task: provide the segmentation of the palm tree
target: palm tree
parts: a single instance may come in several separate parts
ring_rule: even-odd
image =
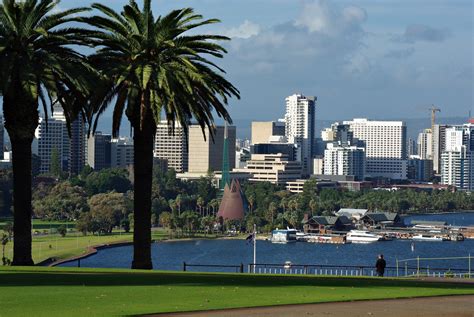
[[[31,146],[39,119],[39,100],[41,100],[45,117],[48,117],[47,98],[51,104],[58,103],[62,105],[69,125],[77,116],[79,111],[77,103],[72,104],[65,101],[66,95],[71,96],[85,89],[82,73],[88,69],[83,56],[70,46],[85,44],[85,38],[94,32],[65,25],[78,19],[74,15],[89,9],[79,8],[54,13],[59,2],[55,0],[26,0],[18,3],[14,0],[4,0],[0,6],[0,92],[3,97],[3,109],[6,129],[11,140],[13,155],[12,163],[13,167],[14,231],[13,265],[33,265],[31,250],[31,218],[32,214],[31,197],[31,159],[32,155]]]
[[[104,32],[96,38],[96,45],[100,48],[90,59],[112,83],[112,96],[116,97],[113,119],[113,133],[117,134],[124,111],[133,127],[134,143],[134,170],[135,174],[134,193],[134,215],[135,219],[133,268],[152,269],[150,221],[153,151],[153,140],[157,124],[163,112],[171,127],[177,122],[187,128],[193,117],[203,130],[209,128],[212,135],[214,123],[213,111],[230,123],[231,119],[225,107],[232,96],[240,97],[238,90],[223,77],[223,70],[207,58],[221,58],[226,51],[217,42],[228,38],[215,35],[190,35],[187,31],[219,21],[214,19],[204,20],[190,8],[175,10],[164,16],[154,18],[151,8],[151,0],[145,0],[141,11],[135,0],[131,0],[119,14],[109,7],[97,3],[92,5],[101,15],[81,19]],[[96,110],[99,115],[106,109],[111,99],[107,98]]]

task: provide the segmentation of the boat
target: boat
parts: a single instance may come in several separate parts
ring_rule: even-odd
[[[297,241],[303,242],[307,242],[309,240],[310,236],[310,235],[300,231],[299,231],[296,233],[296,237]]]
[[[382,238],[381,237],[377,235],[371,233],[367,231],[355,230],[351,230],[348,234],[347,232],[346,238],[347,242],[356,243],[370,243],[378,241]]]
[[[296,242],[297,240],[297,230],[295,229],[277,229],[272,231],[272,235],[270,241],[273,243],[283,243]]]
[[[432,235],[421,234],[417,234],[419,235],[414,235],[412,238],[412,240],[417,241],[435,241],[433,242],[440,241],[447,241],[448,239],[444,237],[440,236]]]

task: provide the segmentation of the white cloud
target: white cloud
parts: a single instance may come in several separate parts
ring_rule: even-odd
[[[260,30],[260,26],[257,24],[247,20],[245,20],[242,24],[237,27],[231,28],[224,31],[223,34],[231,38],[237,38],[246,39],[259,34]]]

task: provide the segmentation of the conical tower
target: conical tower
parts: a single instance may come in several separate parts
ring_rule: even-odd
[[[217,215],[219,217],[221,217],[225,220],[242,220],[244,217],[244,212],[243,199],[242,199],[240,183],[236,179],[232,180],[230,185],[227,184],[224,189],[223,197],[222,198]]]

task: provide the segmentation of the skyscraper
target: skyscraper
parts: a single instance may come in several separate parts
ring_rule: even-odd
[[[206,173],[210,171],[222,171],[223,161],[224,137],[224,126],[216,126],[213,140],[210,134],[209,129],[205,128],[205,137],[203,134],[201,127],[198,125],[191,125],[189,128],[189,158],[188,171],[191,173]],[[236,130],[235,126],[228,126],[228,150],[229,156],[228,160],[229,164],[229,169],[232,170],[235,166],[235,150]]]
[[[432,153],[433,148],[432,143],[432,130],[430,129],[426,129],[422,131],[424,132],[419,133],[418,138],[417,147],[418,145],[418,157],[419,155],[421,159],[432,159],[433,156]]]
[[[99,130],[95,134],[90,136],[88,140],[87,153],[87,164],[95,170],[99,170],[111,167],[111,135],[107,134],[103,134]]]
[[[441,155],[445,148],[445,143],[446,129],[450,127],[450,125],[444,125],[436,124],[433,126],[432,137],[432,143],[433,169],[436,174],[441,174]]]
[[[69,141],[70,144],[69,149],[69,161],[68,165],[70,174],[75,175],[79,174],[85,165],[86,145],[86,132],[85,125],[83,120],[80,116],[71,125],[71,137]]]
[[[38,154],[41,160],[40,173],[47,173],[50,171],[51,163],[51,158],[54,150],[57,151],[62,171],[68,171],[68,167],[70,151],[70,142],[67,128],[66,119],[61,107],[55,107],[53,111],[53,116],[46,121],[43,117],[39,119],[39,124],[35,134],[38,141]]]
[[[366,176],[375,177],[385,177],[393,179],[407,179],[407,132],[405,123],[401,121],[374,121],[366,119],[355,119],[351,121],[345,121],[342,123],[350,125],[353,137],[365,142],[366,152]]]
[[[325,151],[324,158],[324,175],[339,175],[354,176],[358,180],[364,180],[366,167],[366,162],[365,149],[360,147],[338,145],[334,143],[329,143]]]
[[[474,190],[474,124],[469,123],[462,126],[453,126],[445,129],[445,151],[442,152],[441,157],[441,183],[454,186],[461,190]]]
[[[182,173],[188,171],[188,143],[185,129],[180,124],[175,124],[174,131],[170,129],[167,121],[161,121],[157,126],[155,139],[154,156],[160,159],[166,160],[169,168],[173,168],[178,173]]]
[[[310,175],[312,171],[313,145],[315,141],[315,105],[316,97],[306,97],[300,94],[295,94],[286,98],[285,128],[285,132],[288,143],[296,144],[301,150],[298,160],[301,161],[304,175]]]
[[[122,137],[111,139],[110,151],[111,155],[111,167],[119,167],[124,168],[134,164],[134,144],[132,138]]]
[[[280,121],[274,122],[276,121],[260,122],[255,121],[251,123],[251,144],[269,143],[272,136],[285,136],[285,123]]]

